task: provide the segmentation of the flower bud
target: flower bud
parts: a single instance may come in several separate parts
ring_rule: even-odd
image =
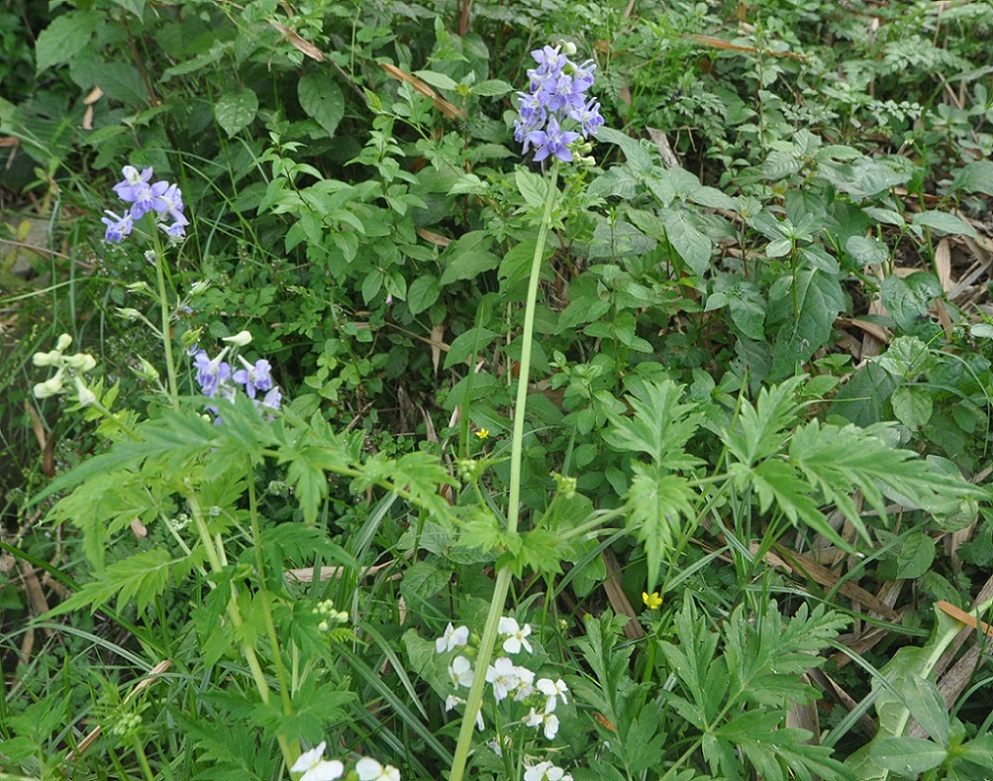
[[[96,362],[92,355],[85,353],[79,353],[71,356],[67,360],[67,365],[81,373],[85,373],[96,367]]]
[[[160,376],[157,370],[149,361],[141,357],[139,358],[142,369],[142,375],[147,379],[151,381],[158,380]]]
[[[61,352],[67,349],[71,345],[72,341],[72,336],[68,334],[62,334],[58,339],[56,347],[56,351]]]
[[[118,308],[117,313],[120,317],[133,322],[141,317],[140,312],[133,308]]]
[[[81,379],[77,375],[74,379],[77,391],[78,401],[81,406],[87,406],[96,402],[97,398],[95,394],[83,384]]]
[[[57,351],[46,352],[41,352],[35,353],[32,358],[33,365],[40,367],[50,366],[59,361],[61,354]]]
[[[252,340],[252,335],[248,330],[244,330],[235,335],[221,338],[222,340],[234,346],[239,347],[249,344]]]
[[[576,44],[570,41],[563,43],[562,48],[563,53],[570,57],[575,55],[577,53],[577,49]]]
[[[60,393],[63,389],[62,372],[61,369],[56,375],[42,383],[36,384],[33,388],[33,394],[40,399],[52,397]]]
[[[189,294],[192,298],[203,293],[209,288],[211,283],[206,280],[198,280],[190,287]]]

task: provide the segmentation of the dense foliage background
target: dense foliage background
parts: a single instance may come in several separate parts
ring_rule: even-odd
[[[580,779],[985,777],[993,760],[988,612],[993,593],[993,521],[989,506],[993,338],[990,275],[993,253],[993,1],[493,2],[98,0],[44,4],[11,0],[0,6],[0,652],[6,697],[0,701],[0,778],[278,778],[301,749],[327,740],[331,757],[375,756],[413,780],[442,777],[453,764],[460,716],[444,706],[452,684],[435,644],[450,621],[481,634],[497,570],[515,574],[505,613],[532,627],[533,669],[569,685],[552,741],[491,700],[470,761],[473,778],[518,778],[548,757]],[[549,241],[539,241],[551,167],[523,156],[512,129],[534,49],[563,42],[596,64],[596,93],[606,120],[586,163],[560,164]],[[112,188],[128,164],[180,185],[191,224],[181,245],[104,241],[103,210],[121,208]],[[243,398],[209,423],[187,347],[216,355],[242,330],[253,337],[240,356],[270,362],[284,401],[278,416],[262,415]],[[84,379],[99,401],[31,395],[50,375],[32,356],[52,351],[61,333],[97,363]],[[514,399],[524,351],[531,351],[518,532],[506,526]],[[544,256],[532,346],[521,339],[531,258]],[[329,599],[345,616],[329,629]]]

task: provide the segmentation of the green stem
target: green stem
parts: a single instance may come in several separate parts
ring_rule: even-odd
[[[537,297],[541,267],[557,195],[557,167],[553,166],[548,183],[548,193],[540,224],[531,268],[526,302],[520,367],[514,412],[507,522],[508,535],[516,534],[519,519],[524,430]],[[477,716],[482,703],[486,672],[496,642],[499,620],[502,615],[511,580],[510,564],[505,564],[498,572],[489,610],[475,663],[475,675],[468,695],[454,756],[449,781],[463,781]]]
[[[172,346],[170,321],[171,317],[168,292],[166,287],[164,266],[165,254],[157,230],[154,217],[150,217],[148,221],[151,227],[151,234],[154,247],[156,278],[161,317],[161,335],[165,356],[169,393],[171,403],[174,408],[178,408],[178,392],[177,379]]]
[[[132,740],[134,750],[146,781],[156,781],[156,777],[151,768],[142,744],[135,736]]]

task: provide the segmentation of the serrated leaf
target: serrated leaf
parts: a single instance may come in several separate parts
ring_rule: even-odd
[[[648,382],[640,379],[631,383],[632,393],[625,398],[633,413],[629,416],[621,415],[611,410],[606,413],[611,425],[603,434],[604,441],[618,450],[648,454],[657,465],[670,471],[693,468],[700,460],[685,453],[684,446],[703,421],[695,403],[680,403],[685,387],[670,380]]]
[[[333,138],[337,128],[344,115],[345,101],[341,88],[333,78],[322,72],[309,72],[299,79],[297,89],[298,99],[303,110],[323,128]]]
[[[684,537],[695,523],[695,515],[692,504],[697,496],[686,479],[679,475],[665,474],[662,468],[635,463],[631,466],[635,472],[625,499],[628,512],[625,526],[642,543],[646,553],[648,568],[648,591],[652,590],[658,581],[658,573],[663,561],[674,548],[676,540]]]
[[[258,100],[256,94],[250,89],[244,88],[225,93],[217,101],[214,107],[214,115],[221,128],[231,137],[247,127],[254,120],[258,110]]]
[[[519,167],[515,170],[514,177],[518,189],[527,204],[534,209],[542,209],[549,194],[548,181],[543,177]]]
[[[71,62],[76,56],[88,46],[93,34],[105,18],[103,14],[92,11],[72,10],[57,17],[39,34],[35,45],[36,71],[39,75],[50,67]]]

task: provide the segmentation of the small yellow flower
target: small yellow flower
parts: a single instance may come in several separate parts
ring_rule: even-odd
[[[642,595],[643,603],[651,610],[655,610],[659,609],[663,601],[658,591],[655,591],[650,594],[644,591]]]
[[[475,436],[481,440],[487,439],[490,435],[489,429],[484,428],[480,428],[475,432]]]

